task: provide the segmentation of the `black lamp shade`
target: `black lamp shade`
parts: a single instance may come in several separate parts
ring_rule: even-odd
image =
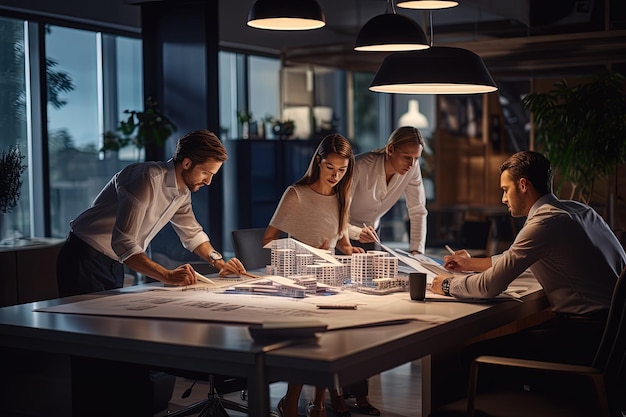
[[[278,30],[306,30],[319,28],[325,26],[325,17],[319,5],[316,0],[256,0],[249,12],[247,24],[252,27],[263,29]]]
[[[399,0],[396,5],[402,8],[414,9],[429,10],[449,8],[454,7],[458,5],[458,1],[448,0]]]
[[[481,58],[476,54],[465,49],[450,47],[432,47],[423,51],[400,52],[392,53],[385,58],[374,77],[369,89],[376,92],[412,94],[465,94],[486,93],[496,91],[497,87]]]
[[[403,15],[392,13],[386,13],[374,17],[367,22],[361,29],[357,37],[354,49],[358,51],[396,51],[419,50],[429,48],[429,44],[423,31],[419,25],[412,19]]]

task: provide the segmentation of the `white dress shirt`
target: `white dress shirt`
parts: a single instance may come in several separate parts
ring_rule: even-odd
[[[144,252],[156,234],[170,221],[184,247],[191,251],[209,239],[196,219],[192,210],[191,193],[184,184],[180,190],[177,184],[174,164],[171,160],[167,162],[148,162],[131,164],[116,174],[101,191],[90,207],[71,222],[71,228],[74,234],[94,248],[113,259],[123,263],[129,257]]]
[[[364,223],[377,229],[381,219],[397,202],[404,194],[411,226],[410,237],[410,251],[417,251],[421,253],[425,251],[427,215],[425,192],[419,163],[415,163],[411,169],[404,175],[395,173],[387,185],[384,167],[385,155],[368,152],[356,156],[352,187],[352,199],[350,212],[349,229],[350,239],[357,240]]]
[[[552,193],[540,198],[531,209],[525,223],[510,248],[499,255],[492,257],[492,267],[482,273],[453,279],[450,284],[450,294],[459,297],[495,297],[508,287],[510,282],[528,268],[542,286],[554,312],[581,314],[609,308],[614,287],[618,277],[626,264],[626,255],[616,236],[597,212],[590,207],[575,201],[558,200]]]

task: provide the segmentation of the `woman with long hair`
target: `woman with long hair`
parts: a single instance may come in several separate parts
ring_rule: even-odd
[[[350,243],[347,230],[350,205],[351,187],[354,164],[354,154],[349,141],[339,134],[332,134],[325,137],[318,146],[303,177],[286,189],[264,235],[264,245],[280,237],[281,232],[287,234],[292,238],[314,247],[330,250],[333,254],[336,249],[347,255],[357,252],[364,252],[363,248],[353,248]],[[302,384],[289,383],[286,395],[278,403],[278,413],[283,417],[298,417],[298,401],[302,388]],[[326,417],[324,402],[325,387],[315,387],[314,399],[307,408],[307,417]]]
[[[376,249],[373,245],[372,231],[379,228],[381,219],[400,199],[404,195],[410,223],[409,240],[411,253],[425,253],[427,213],[425,191],[419,161],[426,144],[419,130],[411,126],[402,126],[393,131],[386,142],[385,146],[356,156],[352,190],[352,202],[349,223],[349,234],[354,243],[369,249]]]

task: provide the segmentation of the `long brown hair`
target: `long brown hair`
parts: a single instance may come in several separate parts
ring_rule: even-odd
[[[372,153],[381,154],[385,154],[389,145],[391,145],[395,148],[401,147],[406,144],[413,144],[415,143],[422,146],[424,149],[424,141],[422,136],[420,132],[417,128],[409,126],[404,126],[398,128],[392,132],[387,141],[386,146],[373,150]]]
[[[305,175],[294,184],[299,185],[309,185],[314,183],[319,179],[320,173],[320,164],[322,160],[327,158],[329,154],[334,153],[340,156],[348,159],[349,163],[345,174],[334,188],[339,205],[339,227],[338,234],[342,233],[346,225],[348,220],[350,205],[350,190],[352,181],[354,162],[354,155],[352,147],[349,141],[340,134],[331,134],[324,137],[318,146],[311,160]]]

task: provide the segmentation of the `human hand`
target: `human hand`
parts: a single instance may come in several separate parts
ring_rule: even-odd
[[[445,295],[442,289],[442,284],[443,280],[447,279],[452,278],[452,275],[436,275],[438,276],[434,277],[430,287],[430,291],[436,294],[443,295]]]
[[[172,270],[168,270],[164,277],[161,281],[165,284],[169,285],[182,286],[191,285],[195,284],[197,280],[195,272],[190,264],[184,264]]]
[[[444,268],[457,271],[466,271],[471,270],[470,264],[471,260],[471,256],[468,251],[463,249],[461,250],[456,250],[453,254],[444,256],[443,260],[444,262]]]
[[[356,246],[352,246],[352,253],[365,253],[365,250],[363,248]]]
[[[220,267],[219,276],[222,277],[230,275],[235,275],[246,274],[246,270],[244,266],[238,258],[232,258],[225,262]]]
[[[364,225],[359,236],[359,242],[364,243],[369,243],[376,242],[376,237],[377,237],[375,229],[371,226],[368,226]]]
[[[323,242],[319,247],[318,245],[318,249],[328,250],[329,248],[329,239],[327,238],[325,238]]]

